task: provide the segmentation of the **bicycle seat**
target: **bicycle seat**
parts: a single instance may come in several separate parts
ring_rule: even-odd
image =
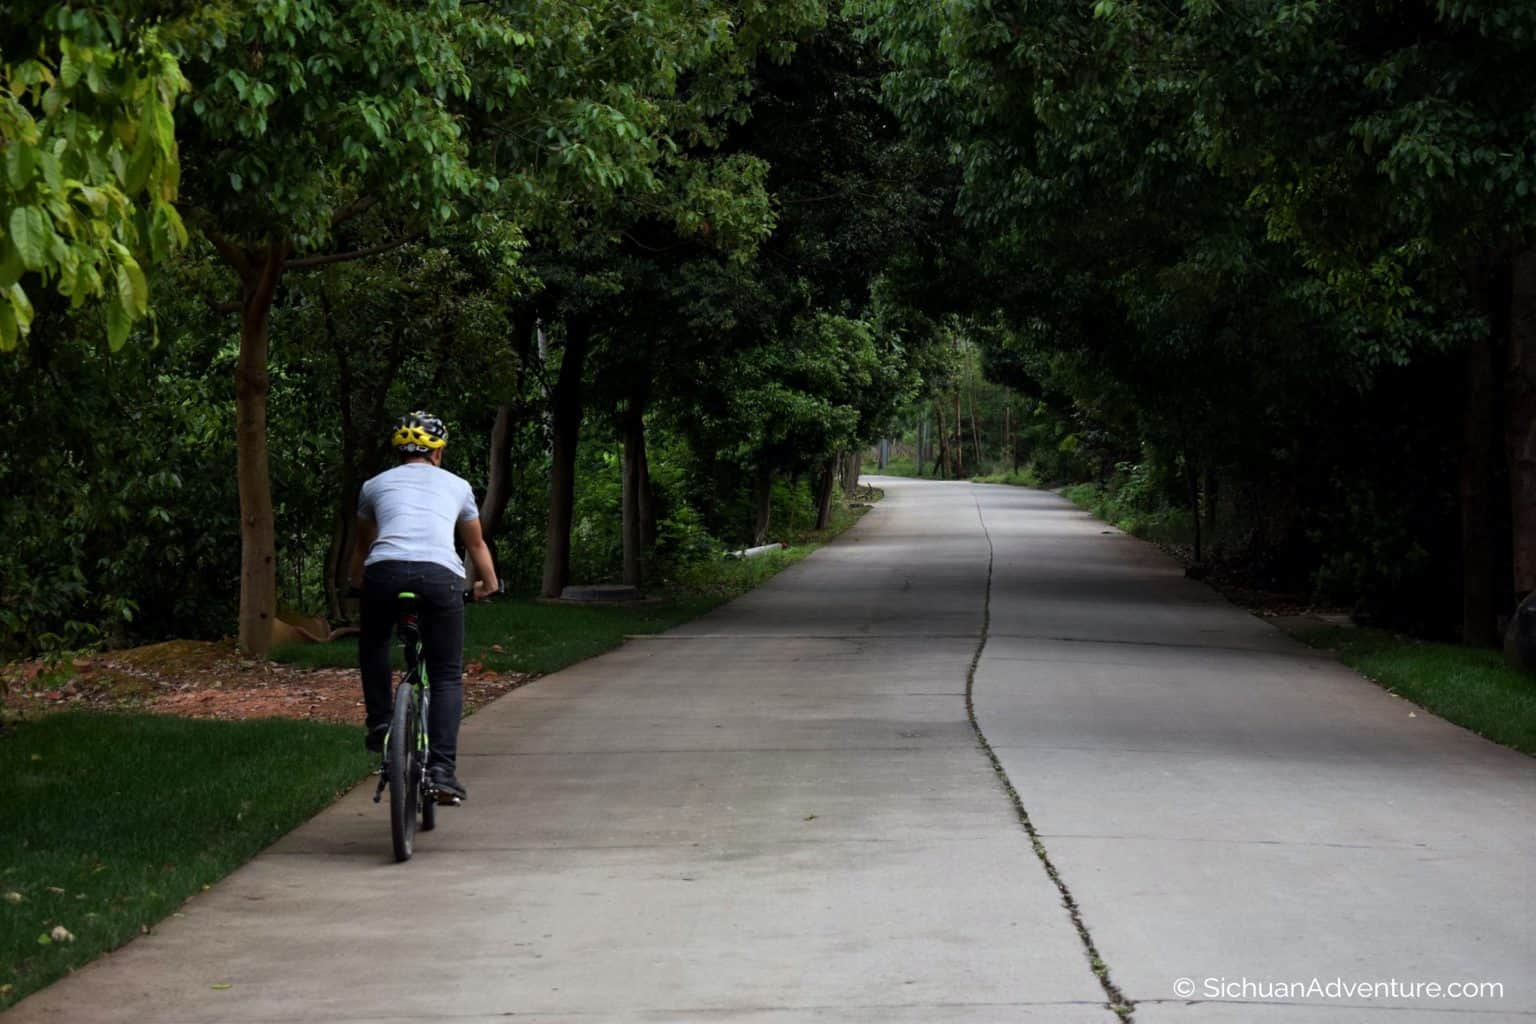
[[[414,592],[402,591],[396,594],[397,617],[402,625],[415,626],[416,622],[417,605],[418,597]]]

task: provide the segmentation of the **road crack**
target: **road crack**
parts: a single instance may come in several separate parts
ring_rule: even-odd
[[[999,781],[1010,801],[1039,861],[1060,894],[1063,904],[1083,946],[1091,968],[1106,995],[1106,1007],[1126,1024],[1132,1024],[1135,1005],[1117,986],[1098,950],[1071,890],[1051,858],[1041,835],[1033,823],[1018,791],[1011,781],[1003,764],[982,730],[975,710],[975,681],[978,668],[990,635],[992,586],[995,552],[979,499],[973,487],[972,494],[981,527],[988,546],[988,560],[982,626],[976,647],[967,669],[965,699],[968,719],[983,753],[990,762]]]

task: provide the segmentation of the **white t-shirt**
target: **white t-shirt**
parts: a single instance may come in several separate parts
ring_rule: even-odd
[[[471,486],[462,478],[426,462],[405,463],[371,478],[362,486],[357,509],[359,516],[375,521],[379,530],[365,561],[365,566],[386,561],[431,562],[460,573],[463,567],[454,546],[457,523],[478,519],[478,510]]]

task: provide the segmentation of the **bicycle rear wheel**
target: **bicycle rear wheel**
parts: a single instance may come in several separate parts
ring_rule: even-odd
[[[410,860],[421,800],[420,784],[421,780],[420,752],[418,748],[419,719],[415,689],[408,680],[401,683],[397,689],[390,732],[388,753],[392,842],[396,861]]]

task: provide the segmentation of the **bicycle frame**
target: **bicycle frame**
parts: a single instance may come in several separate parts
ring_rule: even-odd
[[[406,680],[415,688],[418,708],[418,748],[422,753],[422,764],[426,764],[429,745],[427,728],[430,688],[425,665],[422,659],[422,643],[414,609],[402,611],[397,629],[401,637],[407,671]],[[415,595],[403,593],[398,597],[402,600],[415,600]],[[429,788],[423,790],[431,795]]]
[[[424,775],[420,782],[424,799],[431,801],[436,796],[425,769],[429,753],[428,720],[430,688],[422,655],[422,646],[416,611],[412,603],[417,599],[414,593],[402,592],[396,596],[402,604],[397,618],[396,630],[400,638],[406,667],[405,682],[415,690],[417,709],[417,748],[420,752]],[[380,779],[373,801],[378,804],[388,783],[390,733],[386,732],[384,743],[384,757],[379,770]]]

